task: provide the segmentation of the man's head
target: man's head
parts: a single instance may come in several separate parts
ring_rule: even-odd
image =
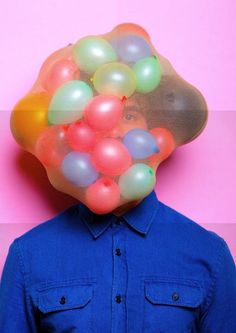
[[[88,36],[52,54],[43,64],[36,82],[29,93],[14,108],[11,118],[11,130],[18,143],[26,150],[34,154],[45,167],[51,184],[60,191],[70,194],[85,204],[96,213],[103,214],[112,211],[120,212],[118,207],[127,207],[136,204],[151,192],[155,185],[155,175],[158,165],[165,159],[179,146],[189,142],[198,136],[205,126],[207,119],[207,107],[204,99],[200,92],[181,78],[166,59],[157,52],[152,44],[149,36],[142,27],[132,24],[122,24],[113,29],[110,33],[99,36]]]

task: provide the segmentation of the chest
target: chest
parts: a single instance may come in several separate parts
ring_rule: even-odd
[[[111,234],[92,243],[88,246],[82,244],[71,252],[69,248],[62,250],[57,249],[57,257],[52,260],[48,260],[48,272],[43,276],[38,276],[37,283],[34,283],[31,289],[32,301],[39,318],[42,332],[72,333],[76,332],[97,333],[104,332],[155,333],[192,333],[197,332],[201,307],[204,300],[205,291],[204,286],[204,269],[198,264],[198,260],[193,256],[186,256],[184,249],[176,249],[174,254],[172,247],[163,241],[157,241],[134,235],[131,239],[127,230],[110,230]],[[65,252],[72,254],[66,256]]]

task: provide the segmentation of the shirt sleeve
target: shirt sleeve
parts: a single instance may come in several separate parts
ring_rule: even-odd
[[[217,262],[217,266],[215,272],[206,309],[202,317],[201,322],[201,326],[200,333],[232,333],[236,332],[236,269],[235,264],[229,249],[225,241],[222,238],[223,244],[223,248],[222,248]]]
[[[30,305],[27,303],[27,299],[24,279],[23,270],[23,265],[20,259],[18,244],[16,239],[10,246],[6,261],[4,267],[0,284],[0,333],[17,333],[21,332],[28,333],[36,333],[37,331],[33,316],[33,314],[30,309]]]

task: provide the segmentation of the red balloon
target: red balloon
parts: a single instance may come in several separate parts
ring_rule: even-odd
[[[99,141],[95,146],[92,155],[92,160],[97,170],[104,174],[111,176],[116,176],[122,174],[131,164],[132,159],[127,148],[119,141],[115,139],[111,138],[104,138]]]
[[[74,150],[87,152],[85,151],[90,151],[94,145],[96,141],[96,137],[95,133],[92,128],[82,121],[78,121],[76,122],[71,124],[68,129],[67,134],[67,139],[69,144]]]
[[[119,187],[115,181],[107,177],[101,177],[94,183],[87,188],[86,195],[86,203],[87,205],[94,213],[99,214],[104,214],[109,212],[113,210],[118,206],[120,198],[120,191]]]
[[[150,132],[156,139],[157,145],[159,149],[159,153],[152,155],[150,159],[148,160],[157,160],[162,161],[168,157],[174,150],[175,148],[175,144],[173,136],[170,131],[165,128],[153,128]]]
[[[72,150],[67,143],[66,136],[67,126],[55,125],[55,126],[51,126],[40,135],[36,143],[35,153],[39,160],[46,166],[51,167],[55,167],[59,166],[62,162],[66,154],[67,154]]]
[[[68,81],[75,79],[79,79],[79,71],[77,65],[72,61],[67,59],[63,59],[58,61],[52,66],[52,67],[46,75],[44,80],[43,81],[43,85],[45,89],[51,93],[52,93],[57,89],[63,84]]]
[[[84,115],[86,120],[90,126],[97,130],[109,130],[113,128],[118,122],[122,116],[123,102],[122,100],[115,96],[105,95],[98,95],[93,98],[86,107],[84,111]]]

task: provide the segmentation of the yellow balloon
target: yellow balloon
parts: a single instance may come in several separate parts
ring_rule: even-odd
[[[45,130],[48,125],[47,115],[49,102],[50,102],[50,96],[45,93],[39,93],[35,94],[31,93],[33,94],[29,94],[18,102],[14,108],[11,114],[10,123],[11,130],[14,137],[17,142],[26,150],[33,153],[34,149],[35,143],[40,133]]]
[[[120,97],[126,96],[127,97],[131,96],[135,90],[136,86],[136,79],[134,71],[130,67],[122,63],[115,62],[111,63],[108,63],[101,66],[97,69],[92,80],[95,88],[100,94],[111,94]]]

